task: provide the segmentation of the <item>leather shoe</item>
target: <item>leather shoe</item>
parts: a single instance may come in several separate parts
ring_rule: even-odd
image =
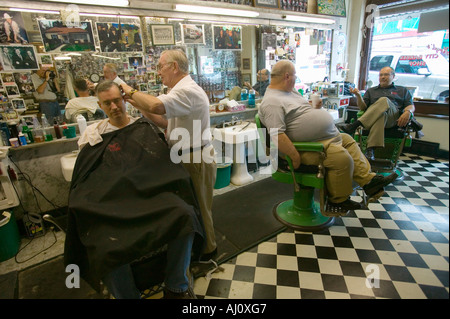
[[[355,125],[349,124],[345,124],[343,125],[339,125],[337,126],[339,130],[350,135],[353,135],[355,133],[356,129],[357,128],[353,126]]]
[[[354,201],[349,198],[343,202],[339,203],[334,203],[329,201],[328,204],[329,205],[332,207],[337,208],[348,211],[349,210],[354,210],[361,209],[362,207],[360,203]]]
[[[217,248],[215,249],[211,252],[210,253],[206,253],[200,256],[200,261],[208,261],[214,258],[215,257],[216,257],[218,250],[217,252]]]
[[[371,197],[384,190],[384,187],[388,185],[394,181],[398,178],[398,174],[394,172],[387,176],[379,175],[374,176],[371,181],[367,184],[363,186],[363,189],[366,194],[370,197]]]

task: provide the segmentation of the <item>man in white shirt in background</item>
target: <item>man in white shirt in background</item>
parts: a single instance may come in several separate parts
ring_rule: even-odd
[[[78,96],[78,97],[71,99],[67,104],[65,108],[65,117],[67,121],[75,123],[79,114],[86,113],[89,117],[89,115],[94,116],[95,113],[103,113],[102,119],[105,117],[104,111],[99,108],[98,99],[96,96],[91,96],[89,90],[88,86],[88,82],[84,79],[79,78],[74,81],[74,88]]]

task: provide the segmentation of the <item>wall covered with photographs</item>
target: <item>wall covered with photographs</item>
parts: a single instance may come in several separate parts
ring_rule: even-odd
[[[288,32],[286,27],[235,25],[201,22],[192,23],[188,20],[160,18],[138,17],[134,18],[120,17],[80,16],[79,25],[67,25],[59,14],[35,13],[0,10],[0,71],[1,75],[0,92],[3,114],[13,107],[12,99],[23,99],[29,112],[37,112],[37,104],[33,98],[34,89],[32,82],[26,80],[41,64],[56,71],[61,85],[60,104],[75,96],[71,83],[77,78],[84,78],[97,82],[102,79],[104,63],[116,63],[119,76],[136,89],[158,96],[163,89],[156,70],[156,65],[162,51],[171,48],[180,48],[186,52],[190,62],[190,73],[194,80],[213,98],[211,92],[229,90],[236,86],[242,86],[243,77],[255,76],[258,69],[269,68],[279,59],[289,59],[295,62],[296,58],[295,52],[301,45],[300,33],[296,31],[299,38],[292,38],[292,32]],[[236,4],[280,8],[280,5],[298,7],[301,1],[263,1],[243,1],[231,2]],[[317,54],[329,55],[325,63],[329,63],[331,30],[301,30],[303,39],[308,34],[320,34],[327,39],[326,44],[318,47]],[[256,48],[246,46],[244,34],[256,37]],[[248,56],[263,55],[255,58],[256,64],[251,64]],[[265,60],[271,63],[260,63]]]

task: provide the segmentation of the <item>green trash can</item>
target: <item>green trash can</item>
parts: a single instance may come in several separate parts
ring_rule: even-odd
[[[217,163],[217,170],[216,181],[214,187],[214,189],[220,189],[225,187],[229,185],[230,184],[232,160],[228,158],[225,158],[221,163]]]
[[[15,256],[19,250],[20,244],[20,238],[18,229],[16,221],[13,212],[4,211],[0,216],[0,262],[5,261]]]

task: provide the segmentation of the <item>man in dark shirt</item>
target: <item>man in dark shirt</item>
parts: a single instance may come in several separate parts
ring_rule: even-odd
[[[253,87],[247,82],[244,83],[244,86],[248,89],[254,89],[257,96],[259,95],[262,98],[264,96],[267,86],[268,88],[269,82],[270,72],[266,69],[261,69],[257,74],[257,82]]]
[[[402,127],[406,126],[415,109],[411,94],[406,87],[398,86],[394,85],[393,80],[395,76],[394,70],[390,67],[385,67],[380,70],[379,77],[380,85],[368,89],[363,98],[358,89],[350,89],[350,92],[356,95],[358,107],[365,112],[358,120],[353,123],[339,126],[340,130],[351,135],[355,132],[356,128],[360,126],[370,130],[368,137],[366,155],[369,159],[373,159],[373,149],[377,147],[384,147],[384,129],[397,126]]]

